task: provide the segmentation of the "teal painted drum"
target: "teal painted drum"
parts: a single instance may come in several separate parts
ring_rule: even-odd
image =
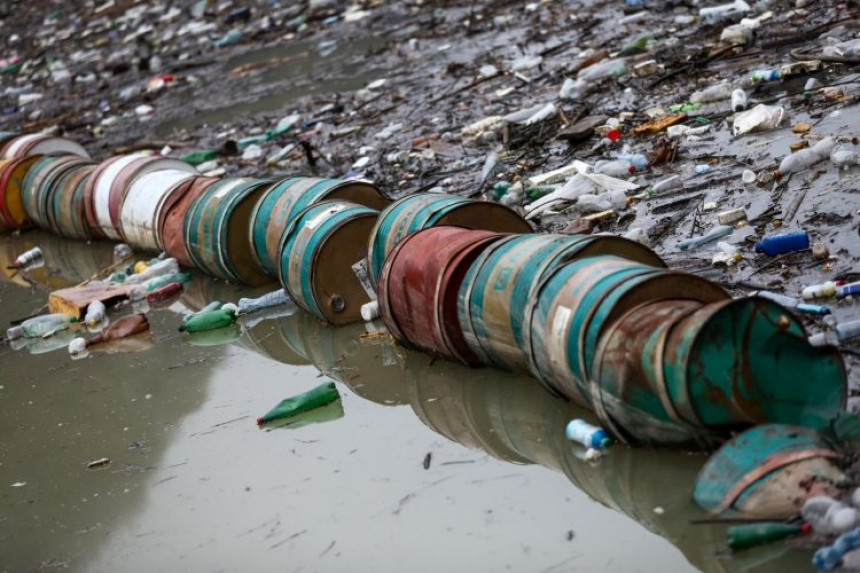
[[[284,231],[301,211],[311,205],[324,200],[342,200],[375,209],[382,209],[391,203],[374,184],[365,181],[310,178],[289,178],[277,182],[268,189],[257,203],[252,213],[250,230],[254,256],[262,267],[273,277],[279,277],[280,248]]]
[[[193,200],[186,213],[183,224],[184,241],[191,262],[198,268],[213,275],[235,283],[257,285],[269,283],[271,279],[250,255],[251,247],[248,240],[248,230],[251,212],[257,201],[271,182],[257,179],[229,179],[210,185]]]
[[[526,318],[527,310],[538,288],[551,273],[571,261],[601,254],[612,254],[650,266],[664,267],[662,260],[649,249],[638,243],[617,237],[580,235],[528,234],[509,237],[498,242],[482,253],[466,275],[458,296],[458,315],[469,348],[487,364],[514,371],[527,371],[529,366],[527,347],[529,339]]]
[[[340,201],[329,201],[310,206],[297,215],[289,227],[285,230],[280,259],[280,282],[297,304],[320,319],[335,325],[343,325],[360,320],[360,308],[374,296],[372,286],[366,278],[365,246],[379,212],[370,208]]]
[[[386,258],[400,241],[413,232],[436,226],[454,226],[477,230],[482,230],[505,233],[530,233],[532,229],[522,217],[509,208],[499,204],[444,194],[422,193],[405,197],[388,206],[380,215],[370,237],[367,254],[370,278],[376,285]]]

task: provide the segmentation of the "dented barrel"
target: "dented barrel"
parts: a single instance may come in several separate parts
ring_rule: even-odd
[[[523,218],[514,211],[500,204],[449,195],[424,193],[405,197],[390,205],[382,212],[370,238],[367,255],[370,278],[375,284],[378,279],[385,259],[398,243],[411,233],[435,226],[456,226],[470,229],[512,233],[531,233],[531,227]]]
[[[279,249],[282,241],[282,235],[293,219],[306,207],[324,200],[342,200],[379,210],[390,204],[390,200],[384,197],[376,186],[364,181],[310,178],[288,178],[273,184],[264,194],[255,206],[251,215],[250,238],[253,247],[252,254],[263,268],[273,277],[277,277],[279,273],[280,255]]]
[[[187,210],[183,223],[184,243],[191,261],[196,267],[226,280],[240,284],[259,285],[269,283],[271,279],[250,255],[250,246],[248,238],[248,228],[252,209],[271,182],[266,180],[242,178],[219,181],[209,186],[194,199]]]
[[[420,231],[411,235],[399,243],[387,258],[382,270],[378,285],[380,315],[393,336],[403,344],[467,364],[478,365],[480,361],[467,345],[457,316],[457,296],[466,273],[480,253],[506,236],[504,234],[443,226]]]
[[[159,217],[156,223],[157,227],[157,239],[160,247],[170,256],[176,259],[181,266],[188,267],[193,266],[185,241],[184,228],[184,221],[189,208],[196,198],[205,192],[207,188],[219,182],[217,178],[196,177],[178,186],[166,197]]]
[[[284,233],[281,251],[280,279],[282,285],[297,304],[320,319],[335,325],[343,325],[360,320],[360,308],[374,295],[372,286],[366,278],[364,255],[368,238],[379,211],[342,201],[331,201],[313,205],[300,212]]]

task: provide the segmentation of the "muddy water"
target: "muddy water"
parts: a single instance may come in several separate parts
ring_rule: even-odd
[[[100,353],[73,362],[64,348],[40,354],[0,346],[0,571],[60,570],[79,571],[248,571],[275,567],[279,570],[379,571],[665,571],[807,571],[810,553],[778,546],[763,548],[734,560],[723,560],[724,528],[690,523],[701,515],[690,502],[691,483],[705,458],[699,454],[618,448],[595,465],[581,461],[561,431],[568,418],[587,415],[545,393],[535,382],[489,369],[467,369],[393,346],[387,340],[362,338],[364,327],[328,328],[303,312],[244,326],[238,340],[222,345],[198,346],[176,331],[181,313],[214,299],[232,300],[251,292],[198,276],[181,300],[167,309],[149,313],[153,329],[129,352]],[[3,325],[42,306],[50,289],[78,282],[109,261],[111,245],[74,243],[35,232],[0,239],[0,259],[38,243],[46,254],[46,266],[25,276],[0,279],[0,321]],[[298,429],[258,430],[254,420],[278,401],[332,378],[342,396],[343,417]],[[87,462],[107,457],[108,466],[87,470]]]

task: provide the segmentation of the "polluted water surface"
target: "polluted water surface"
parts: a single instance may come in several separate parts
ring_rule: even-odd
[[[662,571],[805,570],[811,552],[779,545],[755,549],[741,560],[722,561],[726,525],[696,522],[703,516],[690,499],[693,481],[706,455],[618,446],[597,462],[585,462],[582,450],[564,438],[563,428],[572,417],[593,420],[588,413],[551,396],[531,381],[491,369],[470,369],[392,345],[389,338],[367,336],[363,325],[332,329],[302,310],[243,326],[233,341],[217,346],[185,338],[175,329],[182,314],[199,309],[211,300],[234,300],[266,290],[234,287],[196,273],[180,300],[148,315],[152,329],[138,346],[96,347],[89,357],[73,361],[63,347],[48,353],[2,346],[1,430],[0,570],[141,571],[186,569],[245,571],[290,565],[289,569],[354,570],[440,570]],[[38,231],[19,237],[0,238],[4,259],[39,244],[46,264],[32,271],[0,274],[0,314],[5,324],[39,308],[47,291],[83,281],[112,260],[110,243],[77,244]],[[300,427],[260,431],[254,420],[286,397],[311,389],[326,380],[335,380],[343,412]]]

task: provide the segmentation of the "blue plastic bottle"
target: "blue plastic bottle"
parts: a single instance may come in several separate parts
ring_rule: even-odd
[[[860,547],[860,527],[838,537],[832,545],[821,548],[815,553],[812,561],[815,566],[822,570],[830,570],[836,568],[841,562],[844,555],[849,552]]]
[[[855,282],[836,287],[836,298],[844,298],[848,296],[852,296],[860,294],[860,282]]]
[[[803,231],[767,237],[755,244],[755,252],[763,252],[771,256],[809,249],[809,237],[807,232]]]

